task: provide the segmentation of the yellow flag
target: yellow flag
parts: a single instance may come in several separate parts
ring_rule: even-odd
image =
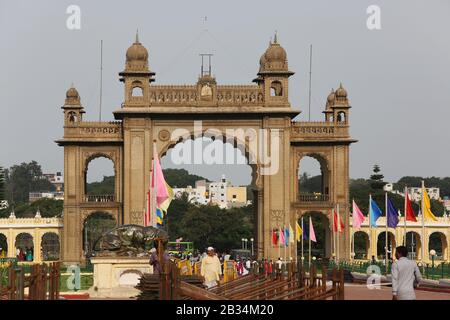
[[[301,241],[302,233],[302,229],[299,224],[297,220],[296,222],[296,237],[297,241]]]
[[[423,188],[422,191],[423,210],[424,212],[422,213],[425,220],[429,221],[430,220],[436,221],[438,220],[432,212],[431,210],[431,206],[430,199],[425,188]]]

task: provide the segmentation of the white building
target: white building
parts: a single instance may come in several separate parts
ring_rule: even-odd
[[[45,198],[57,200],[64,200],[64,192],[30,192],[29,195],[29,202],[31,203],[37,200]]]
[[[222,175],[221,180],[217,182],[211,182],[209,183],[204,180],[196,181],[195,189],[191,186],[184,188],[174,188],[174,194],[177,198],[181,197],[183,193],[186,193],[189,201],[194,204],[204,205],[211,204],[217,205],[221,208],[227,208],[244,206],[252,203],[248,201],[247,202],[246,187],[238,187],[232,186],[230,182],[226,179],[225,175]]]

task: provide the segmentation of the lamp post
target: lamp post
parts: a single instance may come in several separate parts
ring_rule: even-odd
[[[434,270],[434,264],[436,253],[436,252],[433,248],[431,251],[430,249],[430,253],[429,251],[432,261],[432,267]]]
[[[253,258],[254,252],[254,238],[252,238],[250,239],[251,243],[251,254]]]
[[[244,238],[245,250],[249,249],[248,248],[248,239],[246,238]]]
[[[244,240],[246,239],[242,238],[241,239],[242,249],[244,249]]]

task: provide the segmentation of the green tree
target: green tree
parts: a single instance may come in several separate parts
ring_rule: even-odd
[[[30,163],[22,163],[19,165],[12,166],[9,170],[5,170],[6,192],[6,197],[10,204],[14,204],[25,203],[29,201],[29,192],[55,191],[55,186],[43,177],[41,166],[35,161],[31,161]]]
[[[109,195],[114,194],[115,190],[115,176],[103,176],[103,180],[100,182],[96,182],[88,183],[86,184],[86,188],[87,194],[92,195]]]
[[[183,169],[174,169],[170,168],[163,170],[163,171],[166,182],[172,187],[184,188],[188,186],[189,185],[194,187],[195,186],[195,182],[199,180],[203,180],[210,181],[205,178],[197,175],[190,174],[187,170]]]
[[[370,181],[371,188],[375,191],[377,191],[382,190],[385,184],[384,180],[383,182],[384,175],[380,174],[381,170],[379,165],[375,164],[373,168],[373,173],[370,177],[371,183]]]

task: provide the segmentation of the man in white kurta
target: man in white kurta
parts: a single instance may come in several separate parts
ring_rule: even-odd
[[[400,246],[396,248],[396,255],[397,261],[394,262],[392,266],[392,284],[393,300],[415,300],[416,298],[414,288],[414,283],[420,283],[422,278],[418,267],[416,262],[407,259],[407,250],[405,246]]]
[[[216,256],[212,247],[208,247],[207,252],[207,256],[202,259],[201,266],[201,274],[205,279],[204,284],[209,288],[216,286],[222,274],[221,266],[220,261],[217,256]]]

